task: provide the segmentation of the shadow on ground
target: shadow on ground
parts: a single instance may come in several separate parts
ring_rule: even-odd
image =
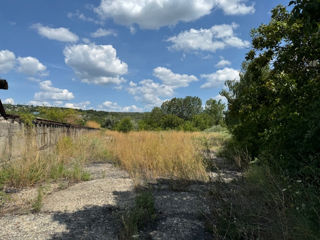
[[[212,198],[208,194],[220,184],[218,183],[224,176],[219,172],[216,182],[214,180],[207,182],[184,180],[160,179],[153,183],[149,183],[146,187],[137,191],[142,191],[146,190],[151,191],[154,199],[154,205],[156,212],[156,217],[153,222],[148,223],[144,225],[143,229],[139,229],[139,232],[134,239],[162,239],[167,240],[176,239],[191,240],[202,239],[206,240],[213,239],[213,233],[211,228],[207,226],[208,218],[212,217],[211,205]],[[53,215],[53,221],[57,221],[61,224],[66,226],[66,231],[61,233],[56,233],[52,236],[51,240],[64,239],[117,239],[121,230],[121,216],[125,211],[123,204],[132,194],[131,190],[123,192],[113,192],[116,201],[115,205],[94,206],[89,206],[82,210],[71,213],[64,213],[60,212]],[[228,186],[238,175],[229,170],[226,174],[232,181],[222,181]]]
[[[124,209],[120,209],[124,206],[119,207],[118,203],[122,203],[122,202],[127,200],[131,193],[129,192],[112,192],[116,197],[117,204],[115,206],[111,205],[97,206],[89,206],[82,210],[70,213],[64,212],[66,213],[60,212],[53,214],[53,221],[56,221],[66,226],[66,232],[56,233],[52,236],[51,240],[66,239],[117,239],[118,234],[121,227],[121,224],[119,216]]]

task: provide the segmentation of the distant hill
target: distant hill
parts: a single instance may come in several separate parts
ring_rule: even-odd
[[[34,106],[32,105],[21,105],[19,104],[17,105],[3,104],[7,114],[17,115],[26,114],[30,114],[36,116],[34,117],[39,117],[48,118],[48,116],[45,116],[44,112],[49,111],[72,111],[77,117],[77,124],[81,125],[85,125],[86,121],[94,121],[100,124],[102,127],[111,129],[117,122],[126,117],[130,117],[135,125],[137,125],[138,121],[141,120],[146,113],[136,112],[111,112],[91,110],[74,109],[57,107]]]

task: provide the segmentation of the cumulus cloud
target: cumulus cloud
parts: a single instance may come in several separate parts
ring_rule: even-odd
[[[91,37],[96,38],[107,36],[111,35],[112,36],[117,36],[117,33],[113,30],[100,28],[98,29],[93,33],[92,32]]]
[[[60,89],[52,86],[52,82],[50,80],[46,80],[39,83],[41,91],[34,94],[34,100],[37,101],[51,100],[60,101],[70,100],[74,98],[74,97],[73,93],[66,89]]]
[[[74,12],[69,12],[67,15],[67,17],[71,19],[72,18],[77,18],[83,21],[87,22],[91,22],[98,25],[103,25],[103,21],[97,20],[93,18],[85,16],[85,15],[78,10]]]
[[[28,56],[30,57],[19,57],[17,58],[18,66],[17,70],[20,72],[25,74],[28,75],[45,74],[44,71],[46,70],[46,66],[45,66],[36,58],[32,57]]]
[[[202,86],[201,84],[201,88],[208,88],[219,87],[223,86],[224,82],[228,80],[237,80],[237,82],[240,78],[239,75],[239,71],[232,68],[230,68],[226,67],[226,68],[221,69],[211,74],[202,74],[201,77],[202,78],[206,79],[206,84],[205,82]]]
[[[254,5],[247,6],[244,2],[247,0],[177,0],[173,1],[163,0],[101,0],[100,5],[94,10],[99,14],[102,19],[111,18],[118,24],[130,26],[137,23],[142,29],[157,29],[163,26],[174,25],[181,21],[186,22],[193,21],[211,13],[212,8],[219,8],[223,10],[225,14],[232,15],[246,14],[254,12]]]
[[[47,26],[43,26],[43,25],[39,23],[37,24],[32,25],[32,28],[36,29],[39,35],[40,35],[49,39],[54,40],[65,42],[76,42],[80,39],[79,38],[76,34],[72,33],[69,29],[63,27],[57,28],[52,28]]]
[[[196,77],[193,75],[181,74],[173,73],[170,69],[163,67],[159,67],[155,68],[153,73],[155,77],[159,78],[163,83],[165,85],[170,86],[174,88],[182,87],[186,87],[189,86],[189,83],[194,81],[198,81],[197,77]]]
[[[143,110],[135,105],[127,106],[122,107],[120,106],[115,102],[110,101],[106,101],[100,106],[98,106],[104,110],[108,111],[117,112],[140,112]]]
[[[9,104],[13,105],[14,103],[14,99],[12,98],[8,98],[3,101],[4,104]]]
[[[10,70],[14,68],[15,64],[16,58],[14,53],[8,50],[0,50],[0,73],[6,73],[10,71]]]
[[[158,67],[153,70],[153,75],[159,79],[162,83],[158,83],[154,81],[149,79],[143,80],[137,83],[130,81],[128,91],[130,94],[134,96],[135,100],[141,102],[147,106],[147,108],[155,106],[158,106],[169,97],[173,96],[175,88],[185,87],[189,86],[190,82],[198,81],[197,77],[193,75],[181,74],[175,73],[171,70],[167,68],[163,67]]]
[[[79,44],[66,47],[63,52],[65,57],[65,63],[71,67],[74,71],[78,78],[83,82],[97,84],[119,84],[125,81],[121,76],[127,73],[128,67],[126,63],[120,60],[117,56],[116,49],[114,49],[112,45]]]
[[[83,101],[85,102],[75,103],[66,103],[65,102],[64,107],[68,108],[79,109],[87,109],[88,107],[91,103],[90,101]]]
[[[221,59],[215,66],[219,68],[231,65],[231,62],[227,60],[225,60],[225,59],[221,57]]]
[[[250,46],[250,43],[237,37],[233,31],[239,26],[235,23],[229,24],[231,25],[225,24],[219,25],[215,25],[208,29],[192,29],[180,33],[176,36],[170,37],[167,41],[173,43],[170,47],[171,49],[185,51],[207,51],[214,52],[219,49],[223,49],[227,47],[245,48]]]
[[[245,0],[218,0],[217,2],[216,0],[217,7],[221,8],[224,12],[225,14],[230,15],[240,15],[251,14],[255,12],[254,4],[252,4],[248,6],[244,3],[245,1]]]
[[[223,103],[227,105],[228,101],[227,101],[226,97],[222,96],[219,94],[214,97],[212,98],[215,99],[217,101],[221,101]]]
[[[131,82],[129,85],[128,92],[133,95],[135,96],[135,100],[143,103],[148,106],[152,106],[159,105],[168,97],[172,96],[174,94],[174,90],[173,87],[162,84],[157,83],[152,80],[148,79],[138,82],[140,83],[135,83]]]
[[[47,101],[33,100],[32,100],[28,102],[28,105],[39,106],[53,106]]]
[[[181,21],[188,22],[199,18],[210,13],[213,4],[211,0],[191,0],[187,1],[183,0],[170,1],[164,0],[102,0],[100,6],[95,11],[103,18],[111,17],[116,23],[129,26],[133,24],[138,24],[141,28],[148,29],[157,29],[162,26],[173,25]]]

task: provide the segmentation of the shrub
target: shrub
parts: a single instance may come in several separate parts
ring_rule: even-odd
[[[126,133],[132,130],[133,129],[133,125],[130,118],[123,118],[116,126],[116,130],[122,132]]]

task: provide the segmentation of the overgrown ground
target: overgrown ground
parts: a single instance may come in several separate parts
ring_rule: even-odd
[[[245,172],[241,174],[240,167],[247,164],[245,152],[240,152],[227,143],[230,135],[224,131],[188,133],[172,131],[160,132],[137,132],[123,133],[107,131],[88,135],[76,140],[65,138],[60,141],[52,152],[27,154],[24,158],[9,165],[2,166],[0,173],[1,192],[0,221],[7,226],[2,237],[9,240],[11,230],[18,240],[28,236],[28,224],[21,225],[25,235],[19,235],[12,224],[18,225],[29,221],[45,226],[49,230],[44,233],[38,231],[40,239],[48,239],[51,232],[60,231],[53,240],[63,237],[78,237],[84,234],[89,237],[94,237],[95,231],[101,237],[110,232],[109,238],[131,239],[209,239],[213,238],[220,239],[318,239],[317,230],[304,216],[302,210],[308,207],[307,202],[301,206],[292,206],[291,194],[303,194],[298,182],[290,186],[284,186],[282,181],[278,179],[264,166],[258,162],[251,164]],[[59,212],[64,210],[71,212],[62,216]],[[114,165],[126,171],[116,174],[119,170]],[[67,229],[61,228],[60,224],[67,224]],[[222,148],[228,145],[228,151]],[[24,214],[15,217],[15,213]],[[68,225],[69,220],[74,224]],[[123,226],[117,229],[116,225]]]

